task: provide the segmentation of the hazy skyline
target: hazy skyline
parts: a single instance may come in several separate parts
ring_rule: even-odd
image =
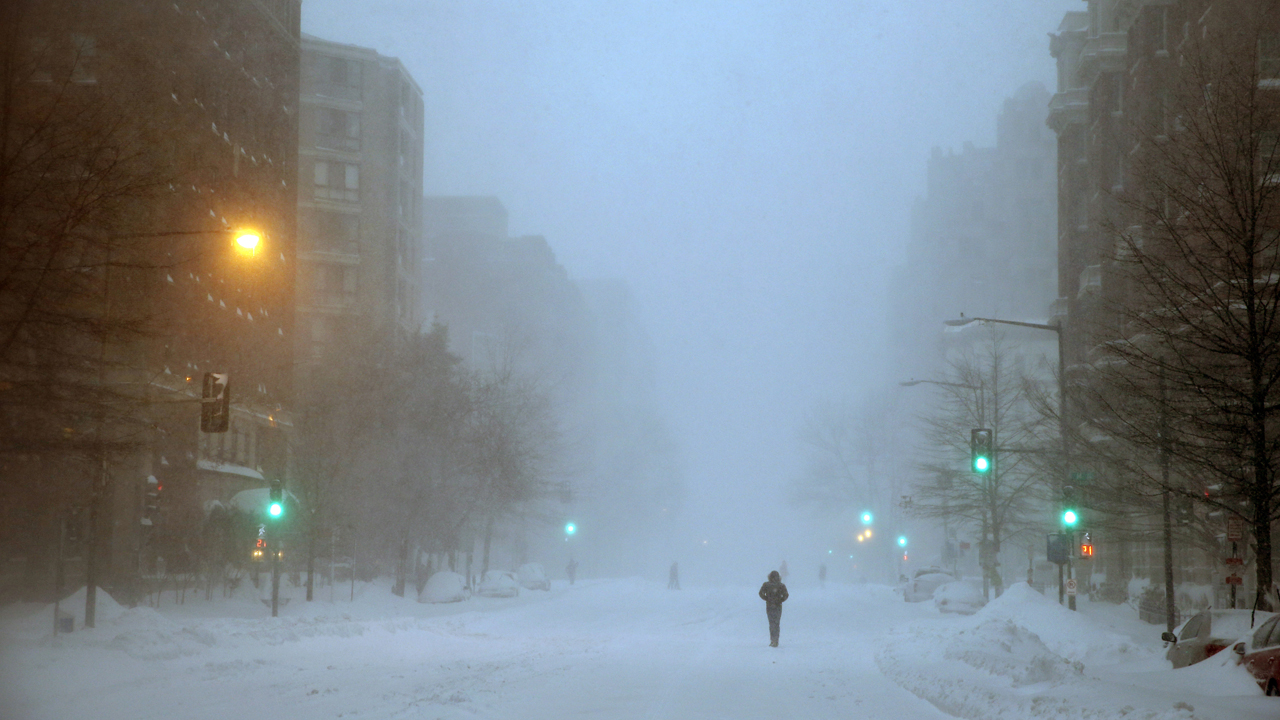
[[[1053,90],[1054,66],[1046,40],[1066,10],[1085,8],[1079,1],[964,3],[889,0],[855,3],[706,2],[626,3],[463,3],[435,2],[307,0],[303,16],[303,32],[399,57],[423,89],[426,108],[426,193],[497,195],[509,210],[512,234],[542,234],[573,278],[616,277],[628,282],[657,351],[661,397],[682,449],[697,526],[714,535],[721,515],[726,533],[766,517],[798,468],[797,420],[819,397],[873,394],[888,379],[878,350],[886,340],[883,289],[908,237],[911,203],[922,191],[930,148],[993,144],[1000,103],[1026,81],[1040,81]]]

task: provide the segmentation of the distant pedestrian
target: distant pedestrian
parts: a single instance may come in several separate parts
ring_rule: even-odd
[[[768,618],[771,638],[770,647],[778,647],[782,603],[788,599],[789,594],[785,585],[782,581],[779,571],[771,571],[766,582],[760,588],[759,597],[766,602],[766,613]]]
[[[827,575],[827,568],[824,564],[820,564],[818,573],[818,577],[820,582],[820,587],[825,587],[825,582]]]
[[[780,576],[782,581],[785,582],[788,576],[788,568],[787,563],[784,559],[780,564],[779,570]]]
[[[571,558],[571,559],[566,567],[566,571],[571,585],[575,583],[576,572],[578,565],[577,561]]]
[[[673,562],[669,570],[669,578],[668,589],[680,590],[679,579],[679,575],[678,562]]]

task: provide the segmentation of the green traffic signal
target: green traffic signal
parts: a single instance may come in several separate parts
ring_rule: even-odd
[[[908,541],[907,540],[906,536],[898,536],[897,542],[900,547],[906,547]]]
[[[282,517],[284,512],[283,499],[283,483],[278,480],[272,480],[269,490],[269,494],[268,515],[273,519],[278,519]]]
[[[991,468],[994,445],[993,430],[984,428],[976,428],[971,430],[971,466],[973,472],[981,474],[989,472]]]
[[[1078,521],[1078,514],[1072,509],[1066,509],[1062,515],[1062,522],[1064,526],[1071,527],[1075,526]]]

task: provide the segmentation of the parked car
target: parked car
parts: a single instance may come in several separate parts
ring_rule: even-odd
[[[537,563],[528,563],[521,566],[517,572],[521,587],[531,590],[539,590],[550,591],[550,583],[541,565]]]
[[[1272,613],[1258,613],[1244,609],[1205,609],[1190,618],[1172,632],[1164,632],[1161,636],[1167,647],[1166,657],[1176,669],[1197,663],[1230,646],[1272,617]]]
[[[519,581],[515,573],[508,571],[489,570],[485,573],[475,592],[482,597],[513,597],[519,594],[520,586]]]
[[[969,582],[960,580],[946,583],[936,588],[933,593],[933,600],[938,610],[945,613],[955,613],[967,615],[974,614],[986,604],[981,588]]]
[[[1255,630],[1233,646],[1233,650],[1239,657],[1238,662],[1244,665],[1257,682],[1267,696],[1280,696],[1280,616],[1273,616],[1260,624]]]
[[[466,586],[466,579],[460,574],[449,571],[441,571],[432,575],[428,580],[419,596],[419,602],[428,603],[444,603],[459,602],[467,599],[471,595]]]
[[[905,602],[924,602],[932,599],[934,591],[939,587],[947,583],[955,581],[954,576],[938,567],[930,567],[917,570],[913,578],[903,585],[903,593]]]

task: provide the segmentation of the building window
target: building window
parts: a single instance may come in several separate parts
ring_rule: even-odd
[[[320,63],[320,92],[325,95],[344,99],[361,100],[362,66],[360,62],[343,58],[328,56],[323,56]]]
[[[357,272],[357,267],[345,265],[321,263],[316,265],[315,283],[314,288],[315,298],[318,304],[346,306],[354,303],[356,294]]]
[[[318,112],[318,134],[317,143],[319,147],[350,151],[360,151],[360,117],[359,113],[330,108],[320,108]]]
[[[354,255],[359,253],[359,216],[354,214],[328,211],[311,211],[300,214],[299,220],[304,249],[323,251],[336,251]]]
[[[1259,74],[1261,79],[1272,80],[1280,78],[1280,34],[1269,34],[1261,37],[1259,41]]]
[[[340,200],[359,201],[359,165],[333,161],[316,161],[314,171],[315,197],[319,198]]]

